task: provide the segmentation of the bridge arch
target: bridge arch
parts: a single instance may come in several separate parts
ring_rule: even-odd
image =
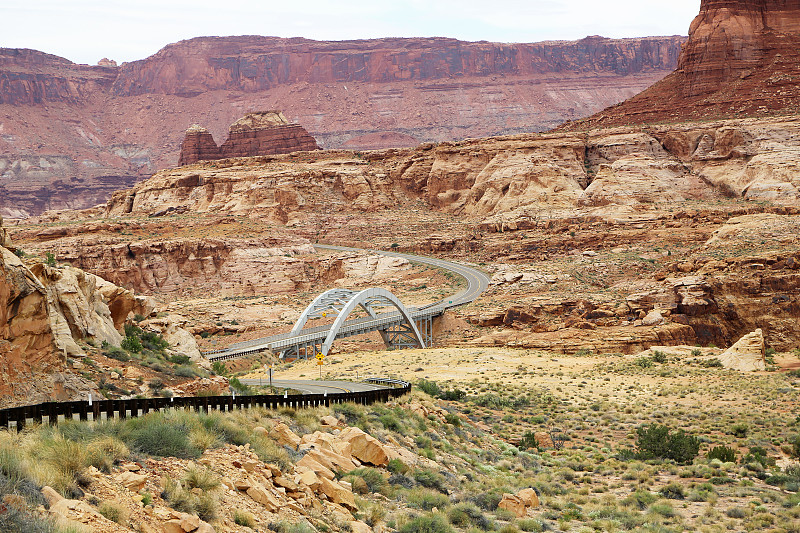
[[[393,305],[403,317],[403,322],[398,330],[393,331],[381,330],[381,334],[388,348],[392,348],[411,345],[421,348],[425,348],[424,340],[410,312],[400,300],[391,292],[382,288],[368,288],[351,295],[331,326],[321,348],[322,354],[327,355],[342,326],[349,316],[358,306],[362,306],[372,317],[377,316],[372,309],[373,304]]]

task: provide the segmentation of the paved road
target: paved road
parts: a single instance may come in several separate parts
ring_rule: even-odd
[[[454,273],[462,277],[467,283],[467,287],[457,294],[434,303],[422,306],[423,309],[440,305],[447,307],[462,305],[474,301],[481,293],[487,289],[490,279],[485,273],[472,267],[449,261],[428,257],[389,251],[363,249],[330,245],[314,244],[315,248],[339,251],[371,252],[392,257],[404,258],[410,261],[430,265]]]
[[[476,299],[488,286],[490,279],[487,275],[479,270],[457,263],[434,258],[386,251],[370,250],[348,247],[314,244],[315,248],[339,251],[368,252],[376,253],[392,257],[400,257],[415,262],[430,265],[456,274],[466,281],[467,287],[457,294],[435,302],[410,310],[413,316],[440,314],[446,309],[468,303]],[[269,347],[271,343],[277,343],[281,346],[286,346],[286,342],[309,342],[307,336],[324,339],[330,325],[305,329],[292,335],[286,333],[234,344],[225,349],[203,354],[211,360],[222,360],[243,356]],[[343,330],[348,328],[370,330],[381,324],[368,317],[349,320],[344,323]],[[380,320],[397,320],[400,314],[391,312],[379,316]]]
[[[359,392],[371,390],[375,390],[387,388],[386,386],[369,383],[342,381],[324,381],[302,380],[280,380],[272,379],[272,385],[279,388],[294,389],[303,393],[314,394],[325,394],[323,393],[335,394],[345,392]],[[265,379],[239,379],[243,384],[260,386],[261,385],[269,385],[269,378]]]

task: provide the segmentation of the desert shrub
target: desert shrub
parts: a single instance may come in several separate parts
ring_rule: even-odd
[[[110,472],[113,465],[118,462],[125,459],[130,455],[130,451],[127,445],[117,438],[109,435],[97,438],[89,443],[86,448],[88,460],[88,464],[106,473]]]
[[[736,458],[736,453],[732,448],[725,446],[717,446],[708,451],[707,458],[710,460],[717,459],[723,462],[735,462]]]
[[[667,362],[667,354],[664,352],[657,350],[655,350],[652,357],[654,362],[661,364],[663,364]]]
[[[454,506],[448,510],[447,515],[449,522],[453,525],[460,528],[476,527],[481,530],[489,530],[493,529],[491,520],[485,516],[483,512],[473,503],[469,502],[463,502]]]
[[[749,430],[749,425],[742,423],[734,424],[730,429],[729,433],[733,435],[738,438],[745,438]]]
[[[690,463],[699,452],[700,441],[697,437],[686,434],[681,428],[673,432],[667,427],[655,424],[639,426],[636,431],[636,443],[637,455],[642,459],[670,459],[680,464]]]
[[[98,507],[98,512],[106,518],[119,524],[124,524],[127,520],[127,513],[125,509],[116,503],[109,501],[103,501]]]
[[[708,368],[719,368],[723,367],[723,365],[721,361],[717,358],[712,358],[701,362],[701,366]]]
[[[113,346],[109,346],[108,348],[103,350],[103,355],[110,358],[123,362],[127,362],[131,359],[130,355],[124,350]]]
[[[219,412],[198,415],[199,421],[202,427],[216,435],[226,443],[237,445],[243,445],[249,441],[251,437],[251,432],[244,426],[235,422],[230,416],[226,416]]]
[[[402,424],[399,420],[394,414],[390,413],[386,413],[378,417],[379,422],[388,430],[402,433],[404,428]]]
[[[216,374],[221,376],[225,376],[228,374],[228,370],[226,366],[223,362],[219,361],[214,361],[212,364],[212,371]]]
[[[454,533],[453,529],[447,522],[443,516],[438,513],[433,515],[421,516],[412,519],[405,523],[399,530],[400,533]]]
[[[414,480],[423,487],[434,489],[444,493],[446,492],[444,485],[444,480],[441,475],[429,469],[422,469],[414,472],[413,475]]]
[[[163,381],[160,379],[153,379],[148,382],[148,386],[151,390],[155,391],[159,391],[163,389],[164,389],[165,385]]]
[[[143,347],[138,337],[134,336],[126,336],[121,343],[121,348],[129,352],[138,353],[142,351]]]
[[[386,480],[380,470],[369,467],[361,467],[349,472],[348,476],[363,479],[369,492],[380,492],[386,485]]]
[[[530,431],[526,431],[521,438],[518,447],[520,450],[533,449],[538,449],[538,442],[536,441],[534,432]]]
[[[220,487],[221,481],[219,476],[207,468],[192,465],[185,472],[181,479],[183,486],[190,490],[197,488],[206,491],[211,491]]]
[[[235,524],[250,528],[254,528],[256,524],[255,517],[250,513],[245,511],[235,510],[234,509],[233,518]]]
[[[152,413],[143,417],[129,420],[126,426],[121,433],[121,438],[131,448],[141,453],[158,456],[185,458],[197,458],[200,454],[199,450],[190,444],[189,438],[190,428],[178,420],[167,420],[162,413]]]
[[[168,361],[174,364],[179,365],[186,365],[190,364],[191,360],[190,360],[189,356],[182,354],[174,354],[168,358]]]
[[[62,529],[58,528],[52,521],[44,519],[37,515],[33,515],[26,509],[11,505],[4,505],[2,514],[0,512],[0,531],[12,533],[64,533]],[[11,494],[16,494],[15,486],[6,479],[0,480],[0,499]]]
[[[643,510],[655,502],[658,498],[656,495],[645,490],[637,490],[632,493],[622,501],[623,505],[630,507],[634,507]]]
[[[702,355],[702,350],[698,348],[693,348],[690,353],[694,357],[698,357]]]
[[[674,517],[677,514],[673,507],[669,503],[663,502],[658,502],[651,505],[648,510],[652,513],[668,518]]]
[[[489,511],[495,511],[497,508],[499,503],[502,499],[502,495],[500,491],[492,490],[473,495],[469,499],[480,508]]]
[[[286,449],[278,445],[275,441],[268,437],[257,435],[250,440],[251,450],[256,453],[260,460],[266,463],[272,463],[277,465],[284,471],[292,464]]]
[[[748,454],[742,458],[742,464],[758,463],[764,468],[775,465],[775,459],[768,456],[766,450],[762,447],[754,446],[749,448]]]
[[[666,485],[659,489],[659,494],[665,498],[670,499],[682,500],[685,498],[685,494],[683,486],[677,483],[672,482]]]
[[[517,521],[517,525],[522,531],[539,533],[545,530],[543,523],[538,519],[522,519]]]
[[[144,348],[157,352],[162,352],[170,345],[160,334],[149,331],[145,331],[140,333],[139,337]]]
[[[389,461],[386,467],[389,472],[393,474],[404,474],[408,472],[410,468],[403,462],[399,459],[396,458]]]
[[[47,266],[54,267],[57,265],[56,259],[53,253],[51,252],[46,252],[45,257],[45,261],[44,261]]]
[[[511,402],[507,399],[497,394],[488,393],[470,399],[476,405],[493,409],[499,409],[511,406]]]
[[[406,498],[409,506],[427,511],[431,511],[434,507],[441,509],[447,507],[450,503],[449,497],[444,494],[428,489],[420,488],[416,488],[409,491]]]
[[[231,388],[232,388],[238,393],[242,395],[248,395],[252,394],[252,390],[250,386],[242,383],[239,379],[235,377],[231,377],[228,381]]]
[[[193,378],[198,376],[197,371],[189,365],[180,366],[176,368],[173,372],[175,376],[187,378]]]
[[[461,401],[466,397],[466,393],[460,389],[449,389],[447,390],[442,390],[439,396],[441,399],[451,401]]]
[[[442,392],[438,384],[432,380],[420,379],[416,384],[418,388],[427,394],[434,397],[438,397]]]
[[[638,358],[634,361],[636,365],[642,368],[649,368],[653,366],[653,361],[651,358],[647,357],[642,357]]]
[[[746,517],[748,513],[746,509],[741,507],[735,506],[728,508],[725,512],[726,516],[736,519],[741,519]]]
[[[796,458],[800,458],[800,435],[796,435],[789,441],[790,447],[790,454]]]
[[[461,426],[461,418],[457,415],[454,413],[447,413],[445,416],[445,420],[447,423],[457,427]]]

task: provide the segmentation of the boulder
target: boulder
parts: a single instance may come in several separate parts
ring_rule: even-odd
[[[131,471],[126,471],[115,476],[115,480],[131,491],[137,492],[143,489],[148,478],[144,475],[137,474]]]
[[[270,512],[277,512],[281,506],[276,496],[259,484],[253,484],[246,492],[253,500],[261,504]]]
[[[331,502],[338,504],[352,511],[357,510],[354,499],[353,493],[337,482],[323,477],[321,480],[320,491],[321,493],[326,495]]]
[[[280,444],[285,446],[289,446],[296,449],[301,444],[301,439],[284,423],[281,422],[274,425],[269,434],[275,440]]]
[[[520,490],[516,495],[505,493],[497,507],[513,512],[519,518],[526,516],[530,508],[538,507],[539,503],[539,499],[534,489],[530,488]]]
[[[663,324],[665,320],[661,313],[659,309],[652,309],[642,320],[642,324],[645,326],[651,326]]]
[[[744,336],[719,356],[719,360],[724,367],[741,371],[755,371],[766,370],[764,337],[761,328],[754,331]]]
[[[351,450],[352,456],[358,459],[359,461],[377,466],[385,466],[388,462],[388,455],[386,449],[378,440],[362,431],[361,429],[353,427],[348,427],[340,433],[339,438],[351,445]]]

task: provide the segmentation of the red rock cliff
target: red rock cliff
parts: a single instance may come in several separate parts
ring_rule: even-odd
[[[800,0],[703,0],[698,15],[690,26],[689,38],[683,48],[676,71],[645,91],[625,102],[578,123],[581,127],[646,122],[682,120],[704,117],[737,117],[766,115],[776,113],[796,113],[800,108]]]
[[[203,128],[196,125],[190,127],[182,144],[179,162],[181,166],[204,160],[213,160],[231,157],[247,157],[288,153],[299,151],[319,150],[319,147],[313,137],[303,128],[297,124],[290,124],[280,111],[261,112],[249,113],[231,125],[228,139],[218,148],[210,133]]]
[[[187,152],[211,149],[211,137],[222,139],[243,110],[281,108],[288,118],[306,128],[324,148],[374,149],[550,129],[569,118],[585,116],[639,92],[674,69],[684,36],[617,40],[593,37],[577,41],[522,44],[472,43],[446,39],[390,39],[332,42],[250,36],[193,39],[170,45],[150,58],[116,67],[112,61],[100,61],[104,66],[77,65],[62,58],[30,50],[0,50],[0,215],[14,217],[41,213],[44,209],[85,208],[106,200],[111,191],[126,187],[160,169],[174,165],[187,124],[201,123],[209,132],[205,138],[187,139]]]

